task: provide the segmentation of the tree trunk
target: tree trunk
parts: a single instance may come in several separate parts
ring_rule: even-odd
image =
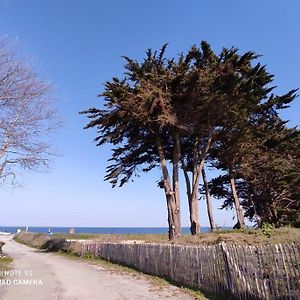
[[[164,187],[166,198],[168,215],[169,235],[169,240],[171,240],[177,238],[181,235],[180,218],[180,211],[175,194],[175,193],[172,189],[170,178],[167,167],[167,165],[163,149],[160,138],[158,136],[156,139],[156,143],[160,161],[163,177]]]
[[[191,228],[190,226],[191,234],[194,235],[201,232],[200,231],[199,217],[198,206],[198,191],[200,175],[204,166],[206,156],[210,148],[212,141],[212,137],[213,129],[212,126],[209,130],[207,143],[204,150],[200,152],[198,142],[197,140],[195,144],[194,155],[194,166],[192,182],[192,191],[191,196],[189,200],[190,216]]]
[[[0,180],[2,176],[3,174],[5,166],[6,168],[7,163],[7,159],[5,159],[5,161],[0,164]]]
[[[191,195],[191,185],[189,176],[186,165],[184,161],[184,159],[182,159],[181,162],[184,175],[186,186],[186,191],[189,202],[190,201]]]
[[[190,230],[191,234],[195,234],[199,231],[200,227],[198,221],[198,214],[197,216],[198,211],[198,207],[193,203],[192,199],[191,184],[189,175],[187,169],[186,165],[183,159],[182,160],[182,167],[184,175],[186,186],[186,191],[188,200],[190,219],[190,223],[191,225]],[[196,201],[196,205],[198,204]]]
[[[252,198],[250,200],[253,207],[254,213],[254,217],[256,221],[257,225],[257,227],[261,227],[261,218],[258,214],[255,203],[254,202]]]
[[[8,142],[7,140],[6,143],[5,141],[1,147],[0,152],[0,160],[6,152],[8,148],[9,145]]]
[[[198,195],[197,194],[194,196],[196,199],[196,201],[193,201],[192,196],[191,189],[191,185],[189,176],[185,165],[183,161],[182,163],[183,169],[186,185],[186,191],[188,200],[190,219],[190,225],[191,223],[190,230],[191,234],[193,235],[197,234],[200,230],[200,226],[198,220],[199,219],[198,212],[198,203],[197,199]]]
[[[175,199],[176,208],[177,220],[178,227],[181,232],[181,225],[180,206],[180,200],[179,181],[179,162],[181,154],[179,136],[177,132],[175,130],[174,137],[174,141],[173,158],[173,162],[172,160],[173,166],[173,173],[172,177],[173,181],[173,188]]]
[[[202,175],[205,191],[206,196],[207,210],[209,220],[211,229],[213,232],[216,228],[216,225],[213,217],[211,201],[211,197],[208,185],[205,171],[204,166],[202,170]]]
[[[238,229],[245,228],[244,216],[243,213],[239,198],[237,193],[235,181],[231,173],[230,176],[230,183],[234,200],[235,209],[236,209],[237,222],[234,228]]]
[[[198,200],[198,192],[199,178],[197,175],[197,170],[195,167],[192,178],[193,191],[189,200],[190,220],[191,228],[190,226],[190,231],[192,235],[197,235],[195,234],[200,233],[199,215]]]
[[[194,198],[190,198],[189,202],[190,218],[191,228],[190,226],[190,231],[192,235],[196,235],[196,234],[201,232],[201,230],[199,220],[199,215],[198,200],[197,198],[198,194],[197,192],[194,196]]]

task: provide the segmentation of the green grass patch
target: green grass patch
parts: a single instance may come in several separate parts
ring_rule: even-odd
[[[54,232],[53,237],[66,239],[71,240],[77,240],[82,239],[86,240],[95,239],[97,236],[97,234],[84,234],[86,233],[78,234],[69,234],[59,233],[55,233]]]
[[[1,273],[3,272],[1,271],[4,271],[12,269],[12,265],[13,259],[11,257],[7,256],[0,256],[0,279],[4,278],[3,277]]]
[[[1,265],[6,265],[12,263],[13,261],[14,260],[10,257],[6,256],[2,256],[1,258],[0,256],[0,265],[3,266]]]

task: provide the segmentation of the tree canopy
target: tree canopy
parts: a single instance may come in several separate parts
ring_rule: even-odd
[[[272,83],[274,76],[267,72],[266,67],[256,62],[260,56],[250,51],[240,55],[237,48],[224,48],[219,55],[215,54],[208,43],[204,41],[198,47],[193,45],[187,53],[171,59],[166,58],[166,45],[159,51],[148,50],[145,59],[141,62],[125,57],[125,78],[114,78],[105,84],[104,92],[99,96],[105,100],[104,109],[92,108],[84,112],[91,120],[85,128],[96,127],[98,131],[95,140],[98,147],[108,142],[113,145],[112,154],[105,178],[115,186],[124,184],[140,171],[147,172],[160,165],[162,176],[159,186],[164,189],[167,201],[170,239],[180,235],[179,170],[183,172],[190,214],[191,233],[196,234],[200,229],[198,212],[199,186],[201,175],[206,182],[204,166],[215,169],[221,175],[205,183],[207,200],[211,195],[224,200],[223,207],[234,207],[237,212],[237,227],[244,227],[244,216],[257,220],[270,221],[278,225],[289,219],[290,213],[295,215],[299,208],[299,192],[297,186],[299,182],[299,174],[295,166],[299,166],[299,132],[297,128],[289,129],[285,121],[281,120],[278,111],[285,108],[296,98],[296,90],[292,90],[283,95],[276,95]]]

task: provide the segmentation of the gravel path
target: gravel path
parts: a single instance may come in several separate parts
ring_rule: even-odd
[[[17,243],[10,237],[0,237],[6,244],[2,250],[14,259],[13,268],[10,274],[4,274],[4,279],[0,280],[0,299],[11,300],[49,300],[73,300],[77,299],[83,300],[87,299],[92,300],[119,300],[124,299],[133,300],[152,299],[150,300],[163,299],[195,299],[175,286],[156,286],[145,278],[137,278],[129,274],[123,274],[114,273],[101,267],[92,266],[82,261],[70,260],[62,256],[40,251]]]

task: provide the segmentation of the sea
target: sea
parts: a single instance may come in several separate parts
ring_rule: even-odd
[[[168,234],[168,227],[50,227],[38,227],[16,226],[0,226],[0,232],[16,233],[18,229],[25,230],[32,232],[45,233],[68,233],[71,228],[75,228],[75,233],[98,234]],[[182,234],[189,234],[190,231],[189,227],[182,227]],[[201,227],[201,232],[206,233],[210,232],[210,227]],[[226,227],[222,230],[230,229],[232,227]]]

